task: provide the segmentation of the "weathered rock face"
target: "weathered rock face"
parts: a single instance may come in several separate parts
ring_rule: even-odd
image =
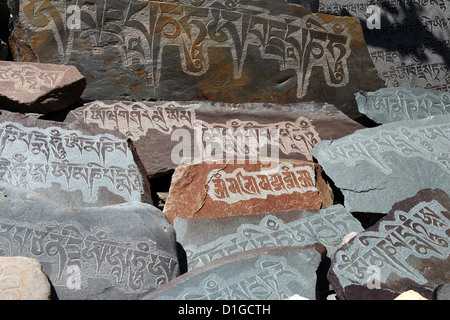
[[[223,163],[210,161],[207,161],[197,164],[179,166],[173,175],[169,196],[163,211],[172,223],[176,217],[218,217],[267,212],[274,212],[301,209],[317,209],[329,207],[333,202],[331,192],[322,178],[320,166],[314,163],[303,161],[259,162],[255,164]]]
[[[389,214],[375,225],[359,235],[336,252],[327,278],[341,299],[394,299],[402,293],[409,290],[414,290],[428,299],[432,299],[435,288],[449,280],[450,274],[450,248],[448,239],[450,232],[450,198],[444,191],[436,189],[421,190],[416,196],[395,204]]]
[[[0,105],[2,109],[7,110],[26,113],[47,113],[64,109],[70,106],[79,100],[86,86],[86,80],[74,66],[63,66],[50,64],[34,63],[23,63],[0,61]]]
[[[341,245],[345,237],[351,233],[359,233],[364,230],[359,222],[341,205],[336,205],[320,211],[293,211],[215,218],[176,218],[174,224],[177,240],[182,246],[186,253],[188,270],[193,270],[222,257],[238,252],[251,250],[264,247],[281,246],[302,246],[320,243],[327,249],[327,256],[332,258],[335,252]]]
[[[0,300],[49,300],[51,296],[51,291],[50,284],[46,276],[42,271],[42,267],[38,260],[19,256],[17,257],[0,257],[0,281],[1,285],[0,290]]]
[[[79,121],[88,124],[92,124],[106,129],[117,130],[132,140],[150,178],[176,169],[182,159],[207,158],[213,156],[225,158],[232,152],[237,156],[251,158],[270,156],[283,159],[312,160],[311,151],[319,140],[338,139],[364,127],[350,119],[332,105],[324,103],[302,103],[285,105],[263,104],[235,104],[200,102],[137,102],[115,101],[94,101],[72,111],[66,117],[65,122]]]
[[[311,300],[316,298],[316,272],[326,252],[322,245],[317,244],[303,247],[292,246],[288,247],[276,247],[256,249],[231,255],[217,260],[201,268],[196,269],[181,276],[143,298],[147,300],[216,300],[220,299],[229,300],[284,300],[296,294]]]
[[[442,115],[420,120],[401,121],[382,125],[376,128],[364,129],[346,137],[333,141],[322,141],[317,144],[312,153],[329,177],[342,192],[345,199],[345,207],[352,212],[388,213],[393,205],[399,201],[413,196],[420,190],[430,188],[438,188],[446,191],[450,191],[449,179],[450,175],[449,157],[450,153],[450,115]]]
[[[237,103],[252,102],[286,103],[304,101],[322,101],[331,103],[353,118],[359,116],[352,94],[360,90],[372,91],[384,87],[368,53],[359,21],[353,18],[314,14],[300,6],[281,1],[274,2],[245,0],[224,2],[215,0],[199,1],[182,0],[175,3],[164,1],[92,1],[73,8],[77,1],[45,2],[36,7],[35,1],[21,2],[16,6],[11,5],[12,10],[28,36],[28,42],[40,62],[75,65],[89,82],[83,98],[94,100],[110,99],[123,100],[161,99],[171,101],[207,100]]]
[[[0,111],[0,180],[22,188],[35,191],[64,205],[75,207],[101,206],[122,203],[130,201],[141,201],[151,203],[149,184],[145,172],[141,167],[138,158],[134,156],[132,148],[124,137],[117,136],[100,129],[75,122],[67,126],[56,122],[40,120],[20,114],[4,111]]]
[[[2,213],[0,217],[0,256],[12,256],[21,255],[36,259],[41,263],[43,271],[48,277],[54,289],[58,299],[67,300],[138,299],[179,275],[179,270],[174,230],[162,212],[150,205],[137,202],[105,207],[72,209],[62,206],[31,191],[20,189],[0,182],[0,205]]]
[[[450,114],[450,93],[438,91],[412,88],[384,88],[373,92],[359,92],[355,94],[356,99],[359,111],[364,114],[377,123],[382,124],[396,121],[422,119],[435,115]]]

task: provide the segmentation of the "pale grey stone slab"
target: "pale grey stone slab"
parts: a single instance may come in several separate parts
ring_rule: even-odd
[[[420,190],[430,188],[437,188],[450,192],[450,115],[442,115],[420,120],[401,121],[385,124],[375,128],[364,129],[346,137],[332,141],[322,141],[313,149],[312,153],[329,177],[342,192],[345,199],[345,207],[352,212],[367,212],[387,214],[394,204],[406,198],[414,196]]]
[[[22,256],[36,259],[41,263],[43,271],[50,281],[55,293],[54,299],[69,300],[95,300],[138,299],[178,276],[179,268],[174,230],[162,212],[151,205],[138,202],[103,207],[81,208],[68,208],[43,197],[31,191],[18,188],[0,182],[0,257]]]

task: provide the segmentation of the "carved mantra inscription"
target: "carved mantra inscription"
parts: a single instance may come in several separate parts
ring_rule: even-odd
[[[269,124],[261,124],[255,121],[244,121],[237,119],[230,120],[225,123],[210,123],[199,120],[196,111],[201,105],[185,107],[171,103],[165,103],[160,105],[148,104],[140,102],[111,101],[104,102],[97,101],[89,104],[79,110],[74,110],[72,113],[78,121],[90,124],[97,124],[100,128],[117,130],[135,140],[147,135],[152,129],[164,134],[172,134],[175,129],[184,128],[195,130],[196,137],[201,136],[201,140],[204,145],[202,151],[206,149],[208,143],[213,141],[223,146],[233,146],[236,152],[244,148],[250,149],[246,143],[248,139],[240,140],[234,133],[243,133],[246,138],[253,138],[261,148],[263,145],[260,133],[267,134],[267,143],[276,143],[280,151],[285,154],[299,153],[305,155],[308,160],[312,160],[310,152],[320,139],[319,135],[310,120],[304,117],[298,117],[296,121],[287,121]],[[270,134],[275,130],[278,134],[278,141],[274,141],[275,137]]]
[[[86,136],[75,130],[65,130],[55,127],[51,127],[46,129],[25,127],[17,123],[5,122],[0,125],[0,180],[22,188],[34,190],[41,188],[48,188],[53,183],[58,184],[63,190],[70,191],[78,190],[82,192],[84,202],[97,202],[99,188],[106,187],[109,191],[122,197],[127,201],[139,200],[143,189],[141,175],[135,163],[127,142],[110,135]]]
[[[332,25],[326,24],[315,15],[307,15],[301,18],[285,14],[270,15],[268,11],[260,7],[240,4],[239,1],[229,0],[224,2],[215,0],[195,1],[181,0],[178,4],[161,1],[114,1],[113,3],[99,0],[66,2],[60,6],[49,1],[20,0],[20,13],[22,21],[26,21],[38,32],[53,34],[62,62],[67,62],[74,49],[74,38],[85,39],[93,51],[103,51],[106,45],[113,46],[117,53],[117,57],[125,69],[133,65],[137,62],[144,67],[150,85],[157,87],[164,76],[161,71],[164,58],[163,52],[166,46],[173,46],[179,49],[182,70],[187,74],[197,76],[205,74],[210,68],[211,64],[208,49],[212,47],[222,47],[231,51],[235,79],[241,78],[250,45],[257,47],[263,59],[275,59],[279,61],[281,70],[295,70],[298,80],[297,97],[300,98],[306,95],[312,68],[318,67],[323,70],[327,85],[334,87],[345,86],[349,80],[347,60],[350,55],[350,37],[344,26],[338,23]],[[66,5],[77,4],[81,10],[81,30],[68,30],[65,25]]]
[[[335,267],[338,271],[341,279],[347,278],[364,285],[370,276],[369,266],[375,265],[381,268],[380,281],[385,284],[387,279],[396,275],[401,278],[408,278],[421,285],[427,284],[428,280],[422,275],[420,263],[410,264],[411,260],[417,259],[421,260],[433,257],[444,261],[448,260],[450,249],[448,235],[450,228],[450,213],[436,199],[428,202],[421,202],[415,206],[408,212],[397,210],[394,214],[395,221],[382,221],[377,231],[367,231],[362,234],[349,246],[348,250],[338,251],[335,256]]]
[[[34,93],[37,92],[55,88],[60,82],[63,75],[61,71],[58,72],[46,71],[31,65],[19,66],[14,65],[10,66],[0,66],[0,86],[8,85],[12,83],[14,89],[18,90],[22,90]]]
[[[247,172],[242,168],[237,169],[231,173],[226,173],[220,170],[213,170],[208,177],[208,195],[215,201],[223,201],[229,204],[251,199],[265,199],[270,195],[281,195],[297,193],[304,193],[310,191],[319,192],[315,185],[315,172],[312,166],[295,167],[289,163],[281,163],[276,169],[257,172]]]
[[[99,230],[88,232],[74,224],[60,225],[50,223],[39,226],[30,226],[1,219],[0,224],[0,253],[4,256],[22,255],[38,259],[42,263],[44,271],[51,278],[53,286],[61,286],[76,290],[89,287],[89,279],[101,278],[108,279],[122,292],[143,292],[147,290],[156,288],[174,278],[172,273],[178,263],[174,258],[159,255],[151,250],[151,244],[144,241],[140,242],[120,241],[110,238],[108,230]],[[47,264],[51,264],[51,268],[46,269]]]

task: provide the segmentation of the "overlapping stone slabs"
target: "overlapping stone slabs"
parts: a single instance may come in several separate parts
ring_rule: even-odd
[[[359,233],[364,230],[359,222],[342,205],[336,205],[323,210],[307,211],[290,211],[216,218],[176,218],[174,224],[177,240],[182,246],[186,254],[188,271],[204,266],[212,261],[238,252],[247,251],[259,248],[277,246],[302,246],[320,243],[327,249],[327,256],[332,258],[336,250],[340,248],[345,237],[351,233]]]
[[[418,120],[399,121],[382,125],[376,128],[364,129],[346,137],[332,141],[322,141],[318,143],[312,153],[327,174],[344,195],[346,208],[353,212],[359,212],[388,213],[392,206],[403,199],[414,196],[418,191],[428,188],[438,188],[448,191],[450,187],[449,183],[450,171],[450,115],[441,115]]]
[[[448,1],[442,0],[431,1],[425,0],[404,1],[362,0],[320,0],[318,12],[355,17],[359,19],[364,30],[364,34],[371,57],[381,77],[388,87],[410,87],[450,92],[449,78],[450,38],[448,32],[448,11],[450,7]]]
[[[1,110],[0,121],[0,180],[22,188],[33,190],[58,201],[65,205],[82,207],[115,204],[130,201],[140,201],[149,202],[149,188],[145,172],[141,167],[138,159],[133,153],[125,137],[74,122],[70,125],[64,125],[54,122],[41,120]]]
[[[435,289],[440,285],[448,281],[450,261],[449,255],[450,251],[449,241],[450,227],[450,199],[447,193],[438,189],[427,189],[421,191],[413,197],[395,204],[389,214],[375,225],[351,240],[348,244],[337,251],[329,272],[328,278],[341,299],[393,299],[403,292],[409,290],[417,291],[426,298],[431,300]]]
[[[78,67],[89,83],[84,99],[135,99],[192,100],[196,99],[233,102],[249,102],[256,101],[282,103],[302,101],[326,101],[340,106],[350,114],[357,116],[356,104],[347,98],[346,91],[356,92],[356,88],[371,90],[383,87],[367,51],[359,22],[355,19],[334,17],[330,19],[315,15],[299,6],[280,0],[276,5],[262,1],[234,0],[226,2],[211,0],[197,2],[186,0],[176,2],[168,1],[104,1],[52,3],[48,2],[41,3],[31,0],[10,8],[29,34],[31,47],[42,62],[72,64]],[[371,77],[371,81],[361,83],[358,78],[361,69]],[[72,5],[78,6],[73,14],[67,14],[67,9]]]
[[[74,66],[64,66],[52,64],[21,62],[0,61],[0,105],[2,109],[18,112],[31,113],[49,113],[67,108],[79,100],[86,86],[86,80]]]
[[[93,124],[106,129],[117,130],[133,140],[142,161],[150,177],[175,169],[183,159],[219,157],[224,158],[231,156],[254,158],[267,156],[284,159],[312,160],[310,152],[317,142],[323,139],[334,139],[339,138],[363,128],[360,124],[350,119],[331,105],[323,103],[307,103],[283,105],[263,104],[233,104],[202,102],[137,102],[115,101],[94,101],[70,112],[64,122],[79,121],[89,124]]]
[[[431,90],[411,88],[385,88],[372,92],[359,92],[355,95],[359,111],[364,114],[377,123],[382,124],[396,121],[422,119],[435,115],[441,115],[450,114],[450,93],[446,92]]]
[[[145,297],[146,300],[245,300],[284,300],[296,294],[305,298],[312,300],[316,299],[316,272],[326,252],[322,245],[316,244],[302,247],[276,247],[256,249],[250,251],[238,253],[217,260],[205,266],[184,274],[176,279],[161,287]]]
[[[63,300],[93,300],[138,299],[179,275],[179,269],[174,230],[162,212],[150,205],[138,202],[102,207],[80,208],[68,208],[45,198],[31,191],[18,188],[0,182],[0,205],[2,213],[0,217],[0,256],[22,256],[36,259],[41,263],[43,271],[49,279],[56,295],[51,297]]]
[[[176,170],[173,176],[169,196],[164,208],[164,212],[172,223],[176,217],[216,217],[268,212],[274,212],[298,209],[318,209],[332,205],[332,195],[321,175],[321,167],[312,162],[300,161],[259,161],[254,164],[248,163],[213,161],[205,161],[197,164],[180,165]]]

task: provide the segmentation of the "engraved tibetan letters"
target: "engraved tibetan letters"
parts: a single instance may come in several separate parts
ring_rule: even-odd
[[[174,224],[177,240],[183,247],[186,253],[188,271],[204,266],[214,260],[239,252],[265,247],[280,246],[303,246],[316,243],[320,243],[326,247],[328,256],[332,258],[335,252],[341,245],[346,235],[354,232],[359,233],[364,230],[359,222],[341,205],[337,205],[318,211],[311,211],[301,210],[236,216],[215,218],[176,218]]]
[[[35,191],[64,205],[72,207],[102,206],[132,201],[150,202],[150,189],[145,173],[140,167],[138,158],[135,158],[127,140],[113,134],[75,122],[70,125],[65,125],[55,122],[39,120],[29,117],[5,111],[0,111],[0,180],[15,186]]]
[[[421,191],[413,197],[395,204],[389,214],[372,227],[360,234],[336,252],[328,276],[331,284],[341,299],[386,299],[391,300],[407,290],[414,290],[426,298],[432,300],[435,289],[442,284],[449,281],[450,273],[450,248],[449,244],[450,222],[450,198],[444,191],[437,189],[429,189]]]
[[[352,120],[330,104],[320,103],[303,103],[283,105],[265,104],[234,104],[203,102],[137,102],[115,101],[93,101],[70,112],[65,122],[79,121],[83,123],[96,125],[104,129],[117,130],[132,140],[138,154],[147,172],[150,177],[176,169],[182,158],[190,160],[194,158],[206,159],[212,156],[227,158],[232,153],[236,156],[248,158],[269,157],[300,160],[312,160],[311,151],[318,141],[325,139],[337,139],[363,128],[360,124]],[[173,157],[174,152],[179,159]]]
[[[332,202],[332,195],[321,176],[321,168],[315,163],[304,161],[271,161],[264,163],[249,164],[206,162],[190,165],[180,165],[176,170],[173,176],[169,196],[164,208],[164,212],[172,223],[176,217],[216,217],[300,209],[312,210],[330,206]]]
[[[150,205],[138,202],[102,207],[80,208],[68,208],[41,196],[32,191],[20,189],[0,182],[0,256],[23,256],[36,259],[41,263],[43,272],[47,275],[58,299],[65,300],[93,300],[138,299],[179,275],[179,270],[174,230],[162,212]]]
[[[431,116],[426,119],[401,121],[389,123],[373,128],[360,130],[349,136],[333,141],[322,141],[317,144],[312,153],[327,175],[343,193],[345,200],[345,207],[352,212],[363,212],[387,214],[393,205],[399,201],[413,196],[420,190],[430,188],[438,188],[450,193],[450,115]]]
[[[72,66],[66,66],[38,63],[24,63],[0,61],[0,109],[26,113],[47,113],[64,109],[74,104],[81,96],[86,86],[86,80],[76,68]]]
[[[90,100],[95,99],[140,100],[144,99],[173,100],[207,100],[237,103],[260,102],[288,103],[302,101],[324,101],[333,104],[350,116],[359,116],[352,94],[360,89],[370,91],[384,87],[369,56],[359,20],[311,14],[308,10],[283,0],[274,5],[265,1],[233,0],[224,2],[216,0],[196,1],[122,1],[69,1],[59,2],[32,0],[24,0],[11,9],[26,31],[32,48],[41,62],[76,65],[87,79],[88,85],[83,98]],[[66,10],[72,5],[77,5],[78,12],[71,15]],[[76,18],[79,13],[79,25],[67,25]],[[361,71],[370,81],[360,81]]]

